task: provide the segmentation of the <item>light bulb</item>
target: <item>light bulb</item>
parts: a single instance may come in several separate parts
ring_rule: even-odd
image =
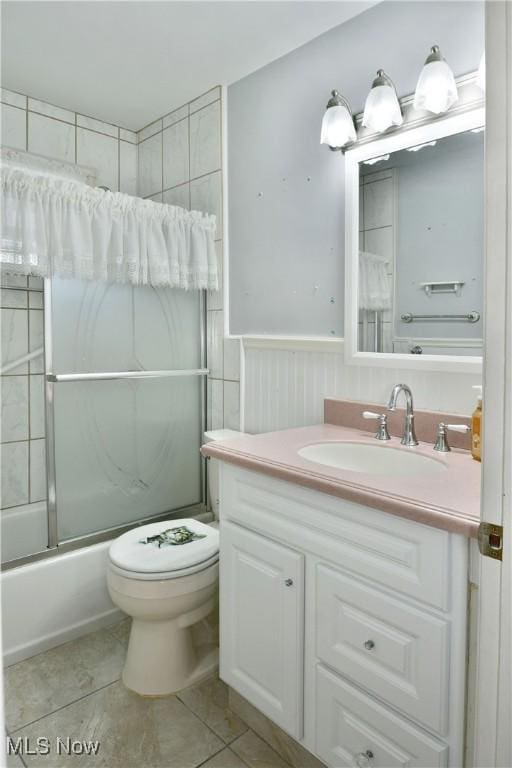
[[[418,79],[414,100],[414,108],[418,110],[426,110],[435,114],[440,114],[446,112],[458,99],[457,88],[452,70],[442,56],[438,46],[433,46]]]
[[[400,126],[403,122],[403,118],[400,107],[395,88],[391,80],[382,69],[378,71],[366,100],[362,124],[374,131],[380,133],[392,126]]]
[[[320,143],[326,144],[332,149],[340,149],[356,140],[356,133],[353,118],[348,103],[337,91],[333,90],[332,96],[327,105],[326,111],[323,116]]]

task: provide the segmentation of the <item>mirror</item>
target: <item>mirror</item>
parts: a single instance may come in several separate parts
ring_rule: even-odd
[[[483,327],[484,173],[484,128],[477,125],[466,130],[432,138],[424,128],[421,135],[417,129],[393,138],[399,145],[396,150],[376,155],[391,139],[378,140],[358,149],[359,157],[354,164],[354,180],[358,201],[358,249],[356,259],[352,253],[352,273],[357,276],[357,305],[354,312],[357,331],[354,335],[356,353],[416,355],[482,356]]]

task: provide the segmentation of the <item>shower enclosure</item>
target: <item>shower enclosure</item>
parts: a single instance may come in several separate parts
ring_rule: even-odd
[[[135,524],[167,517],[193,516],[205,511],[206,486],[205,465],[199,451],[206,413],[205,292],[54,278],[45,280],[39,312],[44,316],[44,358],[34,355],[43,344],[27,331],[27,359],[12,367],[14,348],[6,350],[11,362],[2,361],[2,382],[13,386],[12,376],[44,379],[44,440],[34,440],[29,427],[26,442],[26,491],[4,495],[2,502],[2,561],[9,567],[112,537]],[[3,468],[8,479],[16,475],[16,458],[13,453],[12,466]],[[35,495],[37,476],[40,488]],[[32,402],[29,398],[29,423]]]

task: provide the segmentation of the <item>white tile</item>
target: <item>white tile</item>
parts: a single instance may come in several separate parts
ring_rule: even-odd
[[[216,241],[215,245],[217,258],[218,278],[218,291],[208,291],[207,296],[207,310],[219,310],[223,309],[223,241]]]
[[[224,381],[224,428],[236,430],[240,430],[240,386],[238,382]]]
[[[11,147],[17,149],[26,150],[26,111],[9,105],[2,104],[0,108],[1,110],[1,141],[3,146]]]
[[[30,473],[30,502],[34,502],[42,500],[46,498],[46,475],[45,452],[45,439],[29,440],[30,450],[30,459],[29,463]]]
[[[237,339],[224,338],[224,367],[223,376],[225,380],[239,381],[240,377],[240,341]]]
[[[129,142],[133,144],[138,144],[138,138],[136,132],[131,131],[120,127],[119,132],[119,137],[121,140]]]
[[[223,379],[223,338],[224,334],[223,319],[223,311],[213,311],[207,313],[207,366],[210,372],[210,378]]]
[[[172,205],[181,207],[186,209],[190,209],[190,187],[189,183],[186,183],[171,189],[166,190],[163,194],[163,202]]]
[[[122,140],[119,145],[120,153],[120,192],[136,196],[137,192],[137,148],[135,144],[128,143]]]
[[[29,407],[28,380],[28,376],[7,376],[2,379],[1,386],[1,442],[23,440],[28,438]]]
[[[28,107],[29,111],[36,112],[58,120],[70,123],[74,125],[75,123],[75,112],[70,111],[43,101],[38,100],[28,97]]]
[[[207,428],[211,430],[219,429],[223,428],[224,424],[223,410],[224,410],[223,404],[224,392],[222,380],[216,380],[208,379],[208,398],[207,421]]]
[[[28,313],[24,311],[15,309],[0,309],[1,325],[1,361],[2,367],[7,364],[15,361],[28,353]],[[9,374],[14,374],[27,373],[27,364],[23,364],[10,371]]]
[[[33,113],[28,114],[28,151],[55,159],[73,163],[75,159],[75,127],[59,120]]]
[[[27,291],[22,289],[12,289],[2,288],[0,292],[0,306],[6,308],[14,308],[23,309],[27,308]]]
[[[44,291],[44,282],[43,278],[37,277],[29,276],[28,281],[28,286],[30,290],[34,291]]]
[[[162,134],[160,133],[142,142],[138,145],[138,194],[142,197],[146,197],[162,190]]]
[[[0,286],[7,288],[27,288],[27,276],[24,275],[11,273],[0,271]]]
[[[183,120],[163,130],[163,184],[165,189],[177,186],[189,180],[189,139],[188,120]]]
[[[78,127],[77,132],[77,163],[92,167],[97,171],[97,186],[106,186],[113,191],[118,191],[118,141],[111,137]]]
[[[190,175],[192,179],[220,169],[221,165],[221,129],[220,102],[217,101],[190,116]]]
[[[189,110],[188,103],[167,115],[163,119],[163,128],[165,128],[176,123],[185,118],[189,116]]]
[[[117,126],[92,118],[77,114],[77,125],[84,128],[106,134],[117,139],[118,137],[119,130]]]
[[[41,438],[45,436],[45,402],[44,379],[44,375],[32,375],[29,377],[30,381],[30,439]]]
[[[158,119],[144,128],[138,132],[138,141],[141,142],[152,136],[158,132],[161,131],[163,126],[162,119]]]
[[[222,186],[221,171],[197,179],[191,182],[191,209],[213,214],[217,217],[215,239],[222,239]]]
[[[0,88],[0,95],[2,103],[8,104],[12,106],[18,107],[22,109],[26,109],[27,105],[27,98],[26,96],[9,90],[4,88]]]
[[[391,226],[393,223],[393,183],[391,178],[386,180],[378,181],[364,186],[364,229],[378,227]]]
[[[29,349],[31,352],[44,347],[44,313],[40,310],[29,310]],[[42,355],[30,361],[30,373],[44,373],[44,356]]]
[[[29,498],[28,487],[28,441],[3,444],[1,454],[1,472],[2,482],[0,488],[0,507],[4,508],[28,503]]]
[[[216,86],[207,92],[196,99],[189,103],[190,112],[198,110],[219,99],[221,95],[221,90],[220,86]]]
[[[28,296],[29,294],[29,307],[32,309],[43,309],[43,293],[40,291],[29,291]]]

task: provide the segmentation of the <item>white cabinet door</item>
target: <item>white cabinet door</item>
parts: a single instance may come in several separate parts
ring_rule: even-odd
[[[301,738],[303,727],[303,644],[304,610],[304,556],[288,548],[229,522],[222,522],[220,537],[220,652],[220,672],[222,679],[282,728],[296,738]]]

